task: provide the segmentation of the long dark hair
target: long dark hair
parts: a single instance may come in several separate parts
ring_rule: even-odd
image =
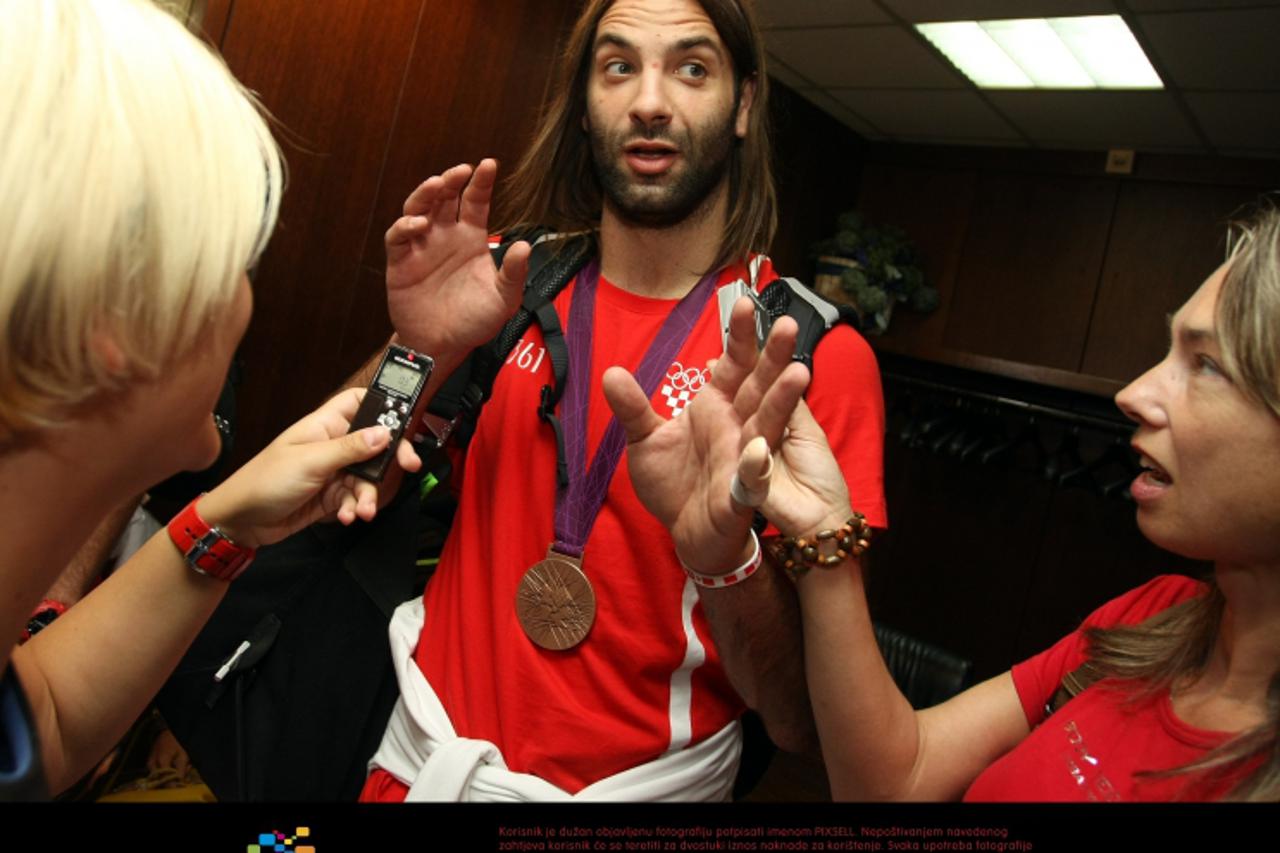
[[[506,223],[503,231],[522,225],[547,225],[568,233],[598,228],[603,202],[602,192],[593,168],[589,141],[582,128],[593,43],[598,23],[614,0],[588,0],[573,28],[554,71],[548,102],[544,106],[532,145],[504,183],[499,221]],[[734,147],[729,167],[728,211],[720,245],[712,270],[769,247],[777,227],[776,192],[772,171],[768,115],[768,79],[765,72],[763,43],[749,0],[698,0],[714,25],[732,60],[737,103],[748,80],[755,88],[747,135]]]

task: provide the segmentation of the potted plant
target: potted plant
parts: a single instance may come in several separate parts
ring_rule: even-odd
[[[925,284],[917,252],[903,230],[892,226],[876,226],[866,223],[859,211],[853,210],[839,215],[835,235],[815,244],[816,263],[815,290],[829,300],[851,305],[858,314],[863,331],[874,334],[887,330],[895,304],[904,303],[913,310],[927,312],[936,309],[939,300],[937,289]]]

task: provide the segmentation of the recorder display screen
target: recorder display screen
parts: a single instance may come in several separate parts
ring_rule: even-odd
[[[378,383],[406,397],[411,397],[417,389],[422,373],[411,368],[389,361],[384,366],[378,378]]]

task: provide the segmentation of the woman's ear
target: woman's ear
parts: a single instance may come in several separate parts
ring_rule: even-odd
[[[128,359],[123,350],[119,345],[114,334],[101,330],[97,330],[90,334],[89,345],[91,353],[103,366],[110,375],[116,377],[124,377],[128,371]]]

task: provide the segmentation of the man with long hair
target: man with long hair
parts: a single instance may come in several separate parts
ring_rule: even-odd
[[[794,593],[782,573],[765,563],[755,533],[733,546],[706,546],[728,515],[750,515],[751,496],[740,492],[704,514],[659,522],[639,503],[622,460],[625,440],[601,392],[603,371],[615,364],[637,373],[642,389],[619,399],[679,423],[695,396],[702,407],[733,406],[743,422],[768,409],[767,386],[798,394],[795,371],[785,372],[795,327],[775,333],[756,367],[724,351],[716,291],[737,281],[757,290],[778,276],[765,256],[777,219],[767,126],[767,84],[761,38],[746,0],[588,0],[571,33],[535,142],[504,188],[506,222],[596,233],[598,253],[552,302],[568,341],[569,367],[563,397],[553,414],[539,407],[553,370],[541,328],[531,326],[501,369],[463,461],[460,503],[449,540],[424,598],[403,604],[392,621],[392,651],[402,693],[362,795],[366,799],[727,799],[741,752],[738,719],[746,705],[758,711],[781,747],[800,750],[813,744]],[[517,242],[496,270],[488,252],[489,212],[498,165],[488,160],[451,169],[419,185],[387,234],[389,309],[401,343],[430,354],[445,373],[498,330],[521,302],[529,246]],[[817,349],[810,405],[829,433],[857,504],[873,526],[885,526],[881,460],[884,414],[874,357],[856,331],[840,326]]]

